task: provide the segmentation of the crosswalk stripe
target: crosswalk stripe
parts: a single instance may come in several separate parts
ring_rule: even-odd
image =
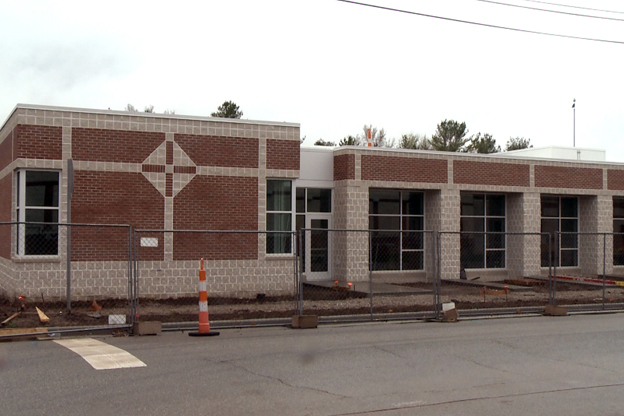
[[[69,349],[79,355],[89,363],[96,370],[142,367],[147,366],[143,362],[124,350],[91,338],[75,338],[77,339],[55,340],[54,342]]]

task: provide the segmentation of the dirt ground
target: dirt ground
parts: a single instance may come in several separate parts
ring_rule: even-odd
[[[2,327],[5,328],[64,327],[109,325],[109,315],[125,315],[126,322],[130,322],[130,308],[126,300],[96,299],[97,305],[92,302],[72,302],[72,311],[68,315],[65,302],[24,302],[24,311]],[[441,302],[455,302],[457,309],[517,308],[528,306],[544,306],[549,303],[548,283],[535,281],[529,284],[527,291],[492,291],[484,294],[481,287],[442,283],[441,292]],[[296,314],[293,296],[281,296],[275,297],[258,295],[258,298],[246,299],[213,297],[209,299],[210,321],[276,318],[288,318]],[[325,316],[360,314],[370,314],[371,300],[365,295],[352,292],[336,291],[329,288],[311,287],[304,288],[303,310],[305,314]],[[166,322],[197,322],[197,298],[184,298],[159,300],[141,299],[139,306],[139,319]],[[433,294],[427,294],[373,296],[373,312],[379,314],[429,311],[433,310]],[[603,291],[600,286],[588,286],[570,283],[557,283],[556,303],[560,305],[589,304],[601,304]],[[0,323],[22,308],[22,302],[18,300],[10,301],[0,301]],[[624,303],[624,287],[606,287],[605,303]],[[401,283],[401,285],[431,290],[431,284],[419,283]],[[51,319],[45,325],[41,322],[34,306],[38,307]]]

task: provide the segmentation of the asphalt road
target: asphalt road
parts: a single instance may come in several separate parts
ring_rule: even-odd
[[[457,323],[385,323],[325,326],[310,330],[267,328],[222,330],[219,337],[195,338],[183,333],[167,333],[157,337],[97,338],[106,343],[123,349],[145,363],[146,367],[96,371],[79,355],[62,346],[49,341],[0,343],[0,415],[150,415],[447,415],[624,415],[624,314],[608,314],[462,321]]]

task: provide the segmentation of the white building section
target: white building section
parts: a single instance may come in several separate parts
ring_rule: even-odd
[[[602,162],[606,161],[606,151],[601,149],[572,147],[554,146],[548,146],[544,147],[537,147],[498,153],[491,154],[490,156],[497,157],[528,158],[535,158],[559,160],[597,161]]]

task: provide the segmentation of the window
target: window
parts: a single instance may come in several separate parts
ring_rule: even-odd
[[[292,182],[288,180],[267,180],[266,217],[266,230],[275,232],[276,233],[267,232],[266,254],[286,254],[292,252],[292,238],[291,234],[292,228]]]
[[[332,190],[319,188],[296,188],[296,231],[306,228],[306,213],[331,213],[332,207]],[[323,246],[323,240],[327,240],[329,233],[316,230],[311,232],[311,240]],[[305,254],[306,240],[304,237],[301,242],[303,246],[299,248],[299,239],[296,243],[299,252],[303,258],[303,272],[305,272]],[[327,250],[327,242],[322,249]],[[313,226],[310,228],[317,228]]]
[[[553,265],[565,267],[573,267],[578,265],[578,217],[578,198],[574,197],[541,196],[541,233],[550,233],[550,253],[548,237],[542,236],[541,253],[541,267],[549,267],[549,255]],[[555,236],[558,231],[565,233],[560,235],[559,247],[557,247]]]
[[[59,172],[52,171],[20,170],[16,172],[17,188],[17,216],[18,222],[23,223],[17,227],[17,255],[21,256],[52,255],[58,255],[59,237],[58,229],[59,213],[59,187],[60,177]]]
[[[483,268],[505,268],[505,235],[500,233],[505,233],[505,195],[462,193],[460,214],[461,246],[460,251],[461,267],[466,269]]]
[[[624,265],[624,198],[613,198],[613,230],[614,234],[613,239],[613,265],[620,266]]]
[[[424,194],[420,192],[391,190],[371,189],[369,193],[369,230],[382,230],[371,234],[372,241],[371,254],[373,270],[422,270],[424,266],[424,237],[423,233],[424,227]]]

